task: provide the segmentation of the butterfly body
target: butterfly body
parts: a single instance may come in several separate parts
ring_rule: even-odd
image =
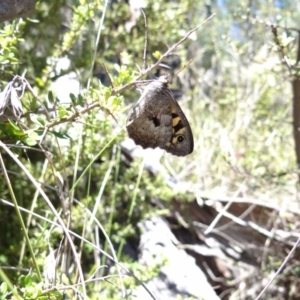
[[[144,148],[154,148],[159,147],[174,155],[183,156],[190,154],[193,150],[193,137],[191,129],[187,120],[180,107],[168,87],[168,81],[163,77],[158,78],[160,79],[155,80],[148,85],[143,92],[138,102],[131,111],[126,122],[126,126],[129,136],[134,140],[136,144],[140,145]]]

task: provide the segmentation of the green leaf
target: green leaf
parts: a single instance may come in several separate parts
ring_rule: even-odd
[[[113,97],[111,102],[113,104],[111,105],[117,106],[121,105],[123,101],[123,97],[121,96],[117,96]]]
[[[69,110],[67,110],[65,106],[60,105],[58,108],[58,114],[59,118],[62,118],[68,115],[69,115]]]
[[[111,95],[112,89],[111,87],[108,87],[104,89],[104,95],[105,101],[107,101]]]
[[[25,276],[25,281],[24,279],[25,287],[27,286],[30,286],[32,283],[32,279],[31,274],[29,274]]]
[[[76,105],[77,99],[73,93],[70,93],[69,96],[73,104]]]
[[[27,137],[23,139],[23,141],[26,145],[31,146],[33,146],[37,145],[37,141],[29,137]]]
[[[6,282],[3,282],[0,286],[0,293],[3,295],[7,293],[8,287]]]
[[[71,139],[71,138],[66,132],[62,132],[50,131],[51,133],[59,138],[66,139]]]
[[[40,126],[40,125],[44,126],[48,123],[47,122],[46,116],[42,115],[32,114],[30,114],[30,120],[34,123]]]
[[[4,134],[10,137],[13,137],[18,138],[25,135],[25,132],[21,129],[15,124],[10,120],[7,121],[9,122],[1,123],[0,124],[0,129],[3,133]]]
[[[79,105],[83,105],[84,101],[84,97],[80,94],[79,93],[77,100],[77,104]]]
[[[21,275],[18,279],[18,281],[21,287],[25,287],[26,279],[25,275]]]
[[[28,132],[27,136],[23,139],[22,140],[23,142],[29,146],[35,146],[40,140],[40,136],[37,132],[33,131],[29,132]]]
[[[156,51],[152,54],[155,59],[159,59],[162,55],[160,51]]]
[[[48,99],[50,103],[53,103],[54,101],[54,99],[52,91],[49,91],[48,94]]]

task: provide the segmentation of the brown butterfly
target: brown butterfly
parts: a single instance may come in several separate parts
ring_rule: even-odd
[[[178,103],[174,98],[168,86],[168,82],[166,77],[161,77],[148,84],[137,103],[130,112],[126,122],[126,127],[130,138],[134,140],[136,144],[140,145],[144,148],[154,148],[159,147],[174,155],[181,156],[185,156],[193,152],[193,148],[194,144],[192,131],[188,122]]]

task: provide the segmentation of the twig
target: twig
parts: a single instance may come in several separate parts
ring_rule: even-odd
[[[208,18],[203,22],[190,31],[181,39],[164,53],[157,61],[157,62],[145,70],[140,73],[131,83],[126,84],[122,87],[118,89],[114,89],[113,91],[113,95],[116,94],[120,93],[127,89],[132,88],[136,83],[136,81],[138,81],[143,77],[149,73],[158,66],[161,62],[163,60],[172,52],[182,43],[194,32],[210,20],[215,16],[215,13]]]
[[[147,46],[148,30],[147,21],[146,16],[143,10],[144,9],[141,9],[142,15],[143,13],[145,28],[145,38],[144,45],[143,62],[143,71],[146,67],[146,58]]]
[[[255,299],[255,300],[259,300],[261,297],[269,287],[276,277],[281,273],[285,266],[292,256],[296,250],[298,246],[300,243],[300,238],[299,238],[287,256],[281,265],[273,276],[261,292]]]
[[[97,35],[96,42],[95,42],[93,55],[91,67],[90,72],[91,75],[90,76],[87,85],[87,90],[89,90],[91,82],[92,74],[96,59],[98,46],[100,41],[101,34],[104,24],[104,19],[106,14],[107,8],[109,1],[105,0],[107,1],[104,1],[103,11],[100,22]]]
[[[121,93],[126,90],[131,88],[136,85],[137,82],[141,80],[141,78],[148,74],[160,64],[162,60],[163,60],[181,44],[194,32],[205,24],[212,19],[215,15],[215,13],[208,18],[200,24],[193,29],[189,31],[186,35],[170,48],[160,57],[156,63],[144,70],[131,82],[122,86],[122,87],[115,89],[114,87],[111,94],[113,96]],[[97,102],[93,102],[95,103],[89,104],[86,107],[79,111],[77,111],[71,116],[60,119],[60,120],[49,123],[46,127],[48,129],[55,127],[55,126],[63,123],[75,121],[77,118],[86,113],[96,108],[101,107],[99,103]]]
[[[110,260],[121,267],[126,273],[134,278],[137,282],[143,286],[153,300],[156,300],[155,296],[153,295],[147,287],[133,272],[117,261],[111,256],[100,248],[96,246],[92,243],[78,234],[66,228],[65,233],[69,236],[71,235],[78,239],[83,241],[89,245],[100,253],[104,255]],[[20,206],[18,206],[19,209],[29,214],[31,214],[37,218],[45,221],[64,230],[64,226],[59,221],[59,219],[57,219],[59,223],[57,223],[53,221],[34,212],[28,210]],[[14,207],[14,205],[10,202],[4,199],[0,198],[0,203],[2,203],[6,205]],[[85,207],[81,202],[77,202],[78,205],[85,208]],[[99,225],[99,222],[96,218],[95,222]],[[84,283],[86,282],[85,280]]]
[[[5,144],[0,141],[0,148],[3,148],[6,153],[11,157],[22,170],[33,184],[47,204],[57,219],[60,226],[63,230],[70,244],[74,257],[74,259],[76,263],[80,273],[80,279],[83,292],[83,293],[86,297],[86,289],[84,283],[84,278],[80,262],[78,258],[75,246],[72,240],[68,229],[59,215],[56,210],[52,203],[43,190],[36,180],[27,169],[21,162],[16,155],[12,152],[10,150]]]

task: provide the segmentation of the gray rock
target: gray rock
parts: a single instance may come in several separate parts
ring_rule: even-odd
[[[185,299],[220,300],[211,286],[208,282],[204,274],[196,264],[195,259],[189,255],[183,250],[176,247],[179,243],[171,231],[166,221],[159,217],[154,217],[139,224],[142,232],[140,243],[140,256],[139,260],[141,264],[148,265],[152,265],[156,261],[158,262],[165,258],[167,262],[161,269],[158,277],[154,278],[146,283],[147,288],[152,292],[156,299],[170,300],[179,299]],[[148,300],[152,299],[141,285],[134,293],[132,299]]]

